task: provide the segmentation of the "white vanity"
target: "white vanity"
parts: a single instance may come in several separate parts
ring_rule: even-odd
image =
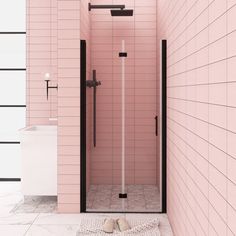
[[[47,125],[43,126],[33,126],[25,128],[20,131],[21,152],[22,174],[21,182],[22,184],[22,193],[27,196],[29,195],[40,196],[53,196],[57,195],[57,126]]]

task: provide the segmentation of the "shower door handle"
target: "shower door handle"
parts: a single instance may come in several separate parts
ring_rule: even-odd
[[[155,133],[157,137],[158,135],[158,127],[159,129],[158,124],[158,116],[155,116]]]
[[[86,86],[90,88],[93,88],[93,139],[94,147],[96,147],[96,106],[97,86],[101,85],[101,82],[99,81],[97,81],[96,76],[96,70],[93,70],[92,79],[93,80],[87,80],[86,82]]]

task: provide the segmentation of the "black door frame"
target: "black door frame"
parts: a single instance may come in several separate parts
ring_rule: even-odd
[[[80,110],[81,114],[80,123],[80,175],[80,181],[81,187],[80,185],[81,190],[80,197],[80,204],[81,212],[86,212],[86,42],[85,40],[81,40],[80,45],[80,61],[81,59],[80,66],[80,70],[81,68],[80,75],[80,105]]]
[[[161,77],[162,81],[161,90],[161,112],[162,112],[161,116],[162,116],[161,120],[162,132],[161,137],[162,143],[162,195],[162,213],[166,213],[167,211],[167,40],[161,40]]]
[[[80,156],[80,166],[81,176],[80,174],[81,191],[80,198],[81,212],[87,212],[86,209],[86,40],[81,40],[81,51],[80,55],[81,65],[81,70],[80,74],[81,78],[81,86],[80,90],[81,94],[80,102],[81,108],[80,107],[81,112],[80,125],[81,129],[80,134],[81,132],[80,143],[81,147]],[[167,40],[161,40],[161,66],[162,88],[162,92],[161,90],[162,96],[162,117],[161,121],[162,131],[162,197],[161,195],[162,201],[162,211],[157,213],[167,213],[167,179],[166,181],[167,175],[167,154],[166,150],[167,146],[167,134],[166,130],[167,126],[166,127],[167,111],[166,107],[167,105],[167,88],[166,90],[167,82],[166,84],[167,76]],[[156,213],[154,212],[136,212],[139,213]],[[94,212],[89,211],[90,214]],[[119,213],[118,211],[113,213]],[[108,213],[106,212],[100,212],[103,213]],[[135,212],[129,212],[132,213],[137,213]]]

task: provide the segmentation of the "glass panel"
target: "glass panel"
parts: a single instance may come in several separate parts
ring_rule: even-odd
[[[160,138],[156,131],[158,119],[158,110],[159,106],[158,101],[158,82],[159,78],[157,68],[157,56],[156,19],[155,14],[152,21],[145,21],[144,12],[140,12],[136,7],[140,6],[141,0],[137,0],[129,4],[129,8],[134,10],[134,17],[111,17],[109,10],[101,10],[102,12],[94,10],[91,16],[92,24],[91,51],[91,60],[92,70],[97,70],[97,79],[101,81],[101,85],[97,91],[97,143],[96,147],[91,147],[89,159],[89,165],[90,171],[89,180],[88,209],[94,211],[105,211],[118,212],[122,211],[133,212],[160,212],[160,164],[158,139]],[[122,49],[122,41],[125,40],[125,48]],[[122,71],[123,59],[126,65]],[[125,76],[123,84],[122,77],[123,71]],[[124,130],[125,139],[121,136]],[[140,27],[140,20],[143,21]],[[88,128],[87,132],[91,133]],[[124,147],[122,140],[124,140]]]
[[[0,105],[25,105],[26,103],[26,79],[26,75],[25,71],[16,72],[14,71],[0,72],[0,73]]]
[[[26,66],[26,36],[24,35],[1,35],[0,40],[0,68],[25,68]]]
[[[3,0],[1,1],[0,14],[0,32],[7,31],[7,32],[12,31],[25,31],[26,29],[26,23],[25,25],[26,19],[25,21],[26,15],[26,1],[24,0]]]
[[[18,130],[24,127],[25,127],[25,113],[26,109],[24,108],[14,108],[8,107],[6,108],[0,108],[0,115],[1,113],[0,120],[0,141],[19,141],[19,137]]]
[[[0,178],[20,178],[21,176],[21,171],[20,152],[20,145],[18,144],[0,144]]]

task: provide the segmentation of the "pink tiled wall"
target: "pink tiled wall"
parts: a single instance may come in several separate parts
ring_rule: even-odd
[[[51,73],[51,80],[50,85],[57,85],[57,0],[28,0],[27,3],[27,125],[53,124],[57,123],[54,121],[50,121],[49,118],[57,118],[57,91],[54,89],[49,91],[49,100],[46,99],[46,85],[44,78],[45,73]]]
[[[80,212],[80,28],[81,30],[80,11],[81,7],[80,0],[74,0],[70,1],[66,0],[58,0],[58,80],[59,87],[58,92],[58,170],[58,212]]]
[[[58,124],[58,212],[80,212],[80,22],[80,0],[28,0],[27,3],[27,125]],[[56,85],[58,82],[58,92],[55,90],[49,90],[49,100],[46,100],[46,85],[44,79],[44,74],[48,72],[51,74],[51,81],[50,85]],[[58,122],[50,121],[49,118],[54,118],[58,116]]]
[[[91,182],[94,184],[121,184],[121,59],[117,56],[121,49],[121,39],[126,40],[126,50],[128,54],[126,61],[126,184],[156,184],[160,178],[157,176],[159,165],[159,161],[157,141],[155,134],[155,117],[157,113],[157,99],[158,91],[157,86],[158,82],[157,78],[156,61],[156,16],[156,0],[143,1],[141,0],[125,0],[121,1],[115,0],[92,0],[91,4],[125,4],[127,8],[134,9],[134,17],[111,17],[110,10],[91,10],[91,55],[92,69],[97,70],[97,79],[101,81],[102,85],[98,87],[97,98],[97,144],[96,148],[92,148],[91,165]]]
[[[236,145],[236,131],[235,127],[236,111],[236,79],[235,75],[236,62],[235,58],[236,54],[236,1],[230,0],[180,0],[176,1],[166,0],[158,0],[158,9],[159,38],[166,38],[168,42],[168,137],[168,215],[176,236],[203,235],[236,235]]]

